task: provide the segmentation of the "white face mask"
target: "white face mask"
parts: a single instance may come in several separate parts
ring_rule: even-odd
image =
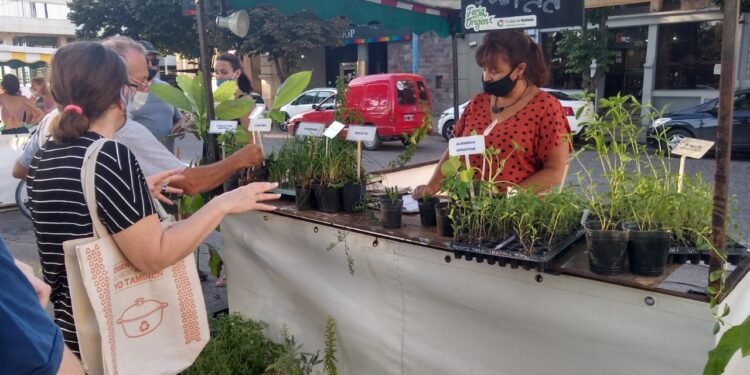
[[[149,94],[145,92],[140,92],[139,90],[134,96],[132,100],[129,104],[129,110],[131,113],[139,110],[146,104],[148,97]]]

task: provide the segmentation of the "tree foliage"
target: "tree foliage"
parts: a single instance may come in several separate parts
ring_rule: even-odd
[[[582,30],[563,30],[563,37],[558,46],[558,55],[563,58],[566,73],[582,75],[583,89],[594,93],[600,81],[608,71],[611,60],[609,49],[609,34],[606,24],[608,12],[607,8],[587,9]],[[595,59],[597,66],[596,73],[591,77],[591,64]],[[593,28],[588,28],[589,23],[597,26]]]
[[[179,0],[70,0],[69,5],[70,10],[68,18],[77,26],[76,37],[83,39],[98,39],[120,34],[138,40],[146,40],[151,42],[156,48],[165,53],[179,53],[186,56],[195,57],[199,56],[197,29],[195,17],[182,15],[182,9]]]
[[[222,30],[219,47],[225,49],[234,49],[244,54],[267,54],[273,62],[283,82],[295,68],[299,66],[302,51],[323,46],[336,46],[340,44],[343,33],[350,27],[350,23],[345,18],[339,17],[326,22],[307,10],[290,16],[286,16],[276,8],[270,5],[263,4],[248,10],[250,21],[250,27],[248,35],[242,39]]]
[[[740,5],[740,11],[743,12],[750,10],[750,0],[738,0]],[[724,1],[722,0],[714,0],[714,3],[719,6],[723,8],[723,5]]]

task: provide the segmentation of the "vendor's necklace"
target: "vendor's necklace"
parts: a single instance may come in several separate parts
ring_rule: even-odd
[[[527,82],[525,89],[516,101],[509,105],[504,107],[498,106],[498,100],[501,98],[497,97],[496,97],[491,109],[492,113],[494,114],[498,114],[504,111],[506,108],[511,107],[518,103],[524,96],[528,89],[529,85]]]

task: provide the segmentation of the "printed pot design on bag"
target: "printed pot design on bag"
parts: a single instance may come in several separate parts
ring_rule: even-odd
[[[124,310],[121,316],[117,321],[117,324],[121,325],[126,336],[130,338],[135,338],[144,336],[154,331],[161,325],[163,317],[164,310],[169,304],[154,300],[146,300],[143,298],[138,298],[135,303]]]

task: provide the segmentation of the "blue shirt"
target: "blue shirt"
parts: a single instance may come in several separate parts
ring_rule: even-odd
[[[0,374],[16,374],[20,375],[31,374],[39,375],[56,374],[61,364],[64,346],[61,331],[43,309],[35,292],[25,276],[16,266],[2,238],[0,240]]]
[[[168,137],[174,124],[180,120],[182,116],[178,109],[164,102],[150,92],[146,102],[140,109],[132,112],[132,120],[141,124],[149,130],[154,136],[158,140],[171,152],[174,152],[174,138]],[[156,84],[161,83],[165,83],[157,78],[153,78],[152,83]]]

